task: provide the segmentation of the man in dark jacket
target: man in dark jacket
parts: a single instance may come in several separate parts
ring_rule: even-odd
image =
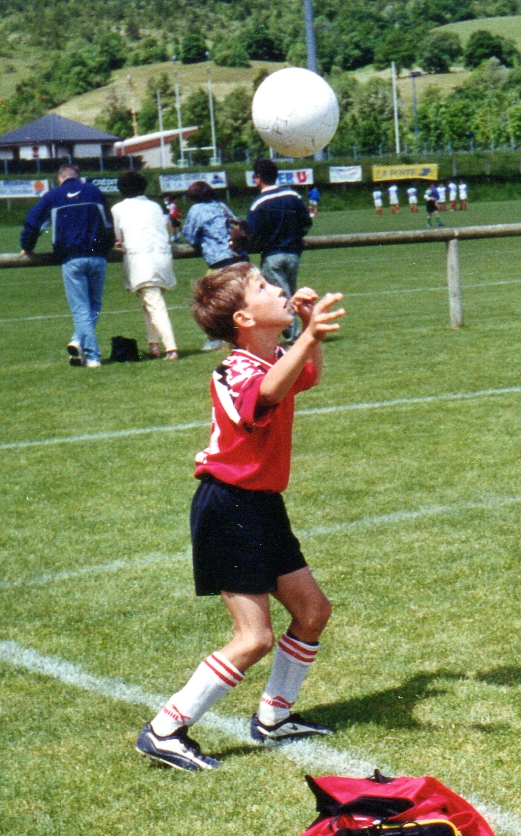
[[[270,283],[280,286],[288,298],[292,297],[296,290],[297,275],[303,244],[302,239],[311,227],[312,223],[307,209],[299,194],[289,187],[277,185],[278,170],[274,161],[268,158],[259,158],[254,165],[254,180],[261,193],[252,204],[247,215],[247,222],[251,236],[251,250],[261,252],[261,269],[264,276]],[[293,324],[284,335],[290,342],[294,342],[298,334],[298,324],[295,316]]]
[[[112,217],[107,201],[99,189],[93,185],[81,181],[78,166],[71,164],[61,165],[57,175],[59,186],[47,192],[27,214],[20,241],[23,253],[32,253],[43,227],[52,222],[53,250],[62,267],[62,274],[67,297],[73,318],[75,331],[68,346],[70,364],[96,368],[100,366],[101,354],[95,334],[95,326],[100,313],[106,273],[107,256],[115,241]]]

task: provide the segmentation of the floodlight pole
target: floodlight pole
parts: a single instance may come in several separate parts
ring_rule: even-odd
[[[212,143],[213,155],[211,160],[211,164],[216,165],[218,164],[217,156],[216,139],[215,123],[212,92],[211,73],[211,69],[209,52],[206,52],[206,55],[208,63],[207,69],[208,79],[208,89],[209,105],[211,129]]]
[[[161,166],[163,170],[166,166],[165,165],[165,151],[164,147],[163,124],[163,119],[160,90],[157,90],[157,100],[158,116],[160,135],[160,152]]]
[[[414,124],[414,130],[417,138],[419,134],[418,121],[417,105],[416,88],[415,78],[422,76],[422,73],[418,71],[411,71],[410,76],[412,83],[413,108]]]
[[[182,121],[180,97],[178,80],[177,59],[175,55],[172,58],[174,66],[174,74],[175,88],[176,104],[180,149],[180,160],[179,160],[181,167],[185,167],[184,148],[184,142],[182,132]]]
[[[391,62],[392,78],[393,105],[394,115],[394,128],[395,132],[396,154],[398,157],[400,154],[400,144],[399,129],[398,112],[397,89],[395,62]]]
[[[307,60],[307,68],[318,75],[318,67],[316,49],[316,43],[314,25],[314,20],[312,4],[312,0],[304,0],[304,13],[306,36]],[[322,149],[314,154],[314,159],[318,161],[325,159],[325,154]]]

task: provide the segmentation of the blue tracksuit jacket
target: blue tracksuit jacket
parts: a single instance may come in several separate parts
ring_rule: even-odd
[[[68,179],[62,184],[46,193],[28,213],[26,217],[20,240],[21,248],[29,252],[33,251],[42,228],[51,221],[53,240],[53,250],[59,262],[63,263],[75,258],[99,256],[106,257],[113,246],[115,241],[113,222],[109,206],[102,192],[95,186],[77,179]]]

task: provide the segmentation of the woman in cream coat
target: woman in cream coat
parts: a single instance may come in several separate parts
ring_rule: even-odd
[[[150,356],[160,357],[159,341],[163,343],[167,360],[178,360],[178,355],[174,333],[163,294],[163,290],[173,288],[176,283],[166,218],[159,205],[145,196],[147,181],[140,172],[130,171],[118,177],[118,188],[124,199],[112,207],[117,244],[123,249],[124,284],[127,289],[139,295],[144,315]]]

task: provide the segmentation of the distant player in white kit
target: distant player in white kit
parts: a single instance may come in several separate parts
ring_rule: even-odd
[[[459,199],[460,203],[459,210],[465,210],[468,208],[467,203],[468,194],[467,193],[467,186],[463,180],[460,180],[458,187]]]
[[[377,188],[373,192],[372,194],[374,202],[375,210],[377,215],[383,215],[383,195],[381,190]]]
[[[407,190],[407,194],[411,213],[418,213],[417,189],[413,184]]]
[[[400,210],[399,203],[398,188],[396,184],[392,184],[388,189],[389,200],[390,204],[391,214],[397,214]]]
[[[457,204],[458,188],[456,184],[453,180],[450,180],[448,184],[450,210],[454,212],[457,208]]]
[[[446,211],[446,188],[444,183],[440,182],[437,187],[438,195],[438,207],[439,211]]]

